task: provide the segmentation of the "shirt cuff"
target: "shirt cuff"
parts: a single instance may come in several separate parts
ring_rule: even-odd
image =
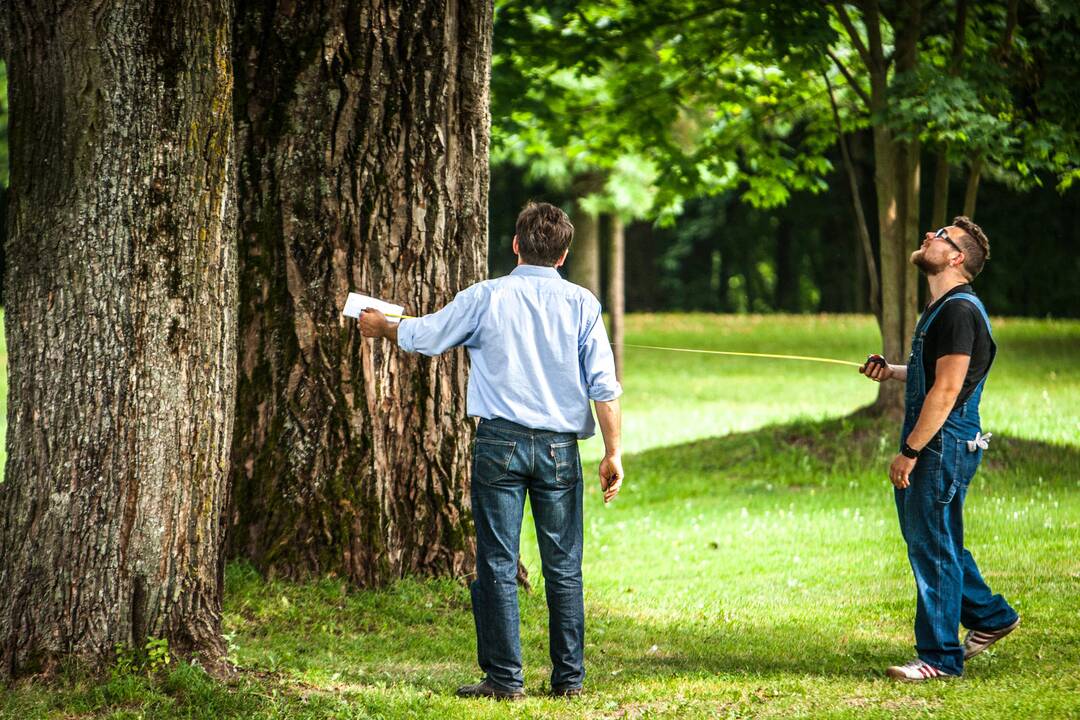
[[[588,395],[590,400],[597,402],[609,402],[618,398],[622,395],[623,391],[620,383],[616,382],[610,385],[603,385],[593,386],[588,389]]]
[[[415,349],[413,326],[411,319],[401,319],[398,324],[397,341],[399,348],[407,352],[416,352]]]

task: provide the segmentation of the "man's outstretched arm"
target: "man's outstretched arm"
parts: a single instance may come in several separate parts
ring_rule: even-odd
[[[366,337],[385,338],[394,342],[402,349],[408,352],[416,352],[429,356],[438,355],[451,348],[468,344],[477,331],[482,304],[478,301],[476,285],[461,292],[448,304],[437,312],[420,317],[403,319],[397,324],[389,322],[384,314],[371,308],[362,312],[359,321],[361,333]]]

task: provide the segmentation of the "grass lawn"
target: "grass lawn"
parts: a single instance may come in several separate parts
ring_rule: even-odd
[[[535,589],[521,598],[527,689],[537,696],[515,705],[456,700],[453,688],[478,677],[468,592],[461,582],[405,580],[382,592],[352,592],[333,579],[304,585],[265,581],[242,563],[228,567],[224,624],[234,661],[244,670],[234,682],[221,685],[187,664],[155,674],[115,670],[103,681],[72,673],[48,688],[24,682],[0,692],[0,718],[384,718],[388,717],[689,718],[879,717],[1012,718],[1080,717],[1080,322],[997,319],[999,359],[984,395],[984,425],[995,437],[968,495],[966,537],[989,582],[1020,610],[1024,623],[1016,633],[969,664],[964,679],[913,686],[886,680],[884,666],[913,657],[914,585],[898,529],[886,467],[896,443],[898,427],[845,416],[873,399],[876,387],[850,367],[627,350],[624,404],[627,484],[617,502],[604,507],[594,477],[600,444],[587,442],[586,543],[587,693],[574,704],[543,698],[548,668],[544,596],[534,534],[527,526],[522,546]],[[876,348],[877,329],[864,317],[637,315],[628,319],[628,343],[818,355],[859,361]]]

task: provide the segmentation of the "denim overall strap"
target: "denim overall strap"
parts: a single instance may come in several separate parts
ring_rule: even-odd
[[[949,296],[928,314],[920,317],[913,336],[907,371],[907,379],[905,391],[905,413],[904,424],[901,436],[901,446],[906,440],[918,419],[927,391],[923,359],[924,340],[930,326],[948,302],[956,300],[965,300],[973,304],[979,311],[986,325],[991,341],[991,365],[996,355],[996,345],[993,340],[992,327],[984,306],[978,297],[969,293],[957,293]],[[984,384],[989,372],[989,367],[971,395],[963,405],[951,413],[945,425],[968,426],[973,421],[978,431],[978,409]],[[957,422],[962,419],[969,422]]]
[[[978,297],[969,293],[957,293],[946,300],[963,299],[974,305],[979,312],[986,326],[990,341],[990,361],[984,374],[971,394],[960,407],[955,409],[946,420],[945,428],[957,436],[968,436],[981,431],[979,408],[982,392],[991,367],[996,357],[997,347],[993,337],[992,326],[984,305]]]

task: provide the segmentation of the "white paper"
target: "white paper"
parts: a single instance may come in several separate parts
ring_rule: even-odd
[[[358,319],[362,310],[371,309],[379,310],[388,316],[388,321],[392,323],[398,323],[400,319],[391,315],[403,315],[404,306],[396,305],[382,300],[357,293],[350,292],[343,310],[343,315]]]

